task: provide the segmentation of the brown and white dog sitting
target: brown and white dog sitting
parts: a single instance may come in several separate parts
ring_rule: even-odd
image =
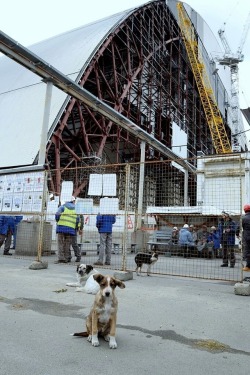
[[[66,284],[67,286],[76,287],[76,291],[79,292],[84,292],[90,294],[96,294],[99,290],[100,288],[98,283],[94,280],[93,275],[99,273],[98,271],[94,269],[92,265],[86,264],[81,264],[77,266],[76,270],[77,282],[75,283],[68,283]]]
[[[139,277],[141,275],[142,265],[144,264],[148,264],[147,272],[147,276],[150,276],[151,268],[151,266],[157,262],[158,258],[158,254],[156,252],[150,253],[146,253],[140,252],[136,254],[135,258],[135,262],[137,266],[135,271]],[[139,274],[139,270],[140,268],[140,272]]]
[[[74,333],[73,336],[77,336],[88,337],[87,340],[92,343],[93,346],[99,346],[99,341],[98,336],[102,336],[105,340],[105,341],[109,341],[109,346],[112,350],[117,348],[116,337],[116,324],[117,316],[118,302],[117,298],[115,294],[115,289],[117,285],[120,289],[125,289],[125,284],[121,281],[109,275],[96,274],[92,276],[100,286],[100,290],[95,297],[94,303],[88,316],[86,320],[86,327],[87,331],[85,332]]]

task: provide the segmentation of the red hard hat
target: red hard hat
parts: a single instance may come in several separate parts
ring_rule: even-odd
[[[250,212],[250,204],[245,204],[247,205],[244,205],[243,210],[244,208],[244,212]]]

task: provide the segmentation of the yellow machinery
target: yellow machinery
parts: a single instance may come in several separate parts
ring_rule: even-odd
[[[178,1],[177,6],[179,19],[179,23],[184,41],[186,49],[195,79],[202,103],[211,134],[214,147],[217,154],[231,153],[232,151],[230,142],[228,137],[226,131],[222,117],[216,102],[212,87],[210,83],[202,57],[199,51],[198,40],[196,36],[195,29],[182,3]]]

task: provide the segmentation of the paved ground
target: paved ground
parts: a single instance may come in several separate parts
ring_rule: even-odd
[[[0,367],[0,375],[28,374],[41,375],[69,375],[81,373],[95,375],[103,374],[136,375],[174,375],[231,374],[244,375],[248,373],[250,363],[249,316],[250,298],[234,295],[234,283],[207,281],[196,279],[161,276],[134,276],[133,280],[126,281],[126,289],[116,291],[119,301],[117,336],[118,349],[112,351],[103,340],[100,347],[95,348],[83,338],[72,337],[69,333],[84,330],[85,318],[91,306],[94,296],[75,292],[74,288],[66,287],[66,283],[75,279],[75,266],[71,264],[50,264],[47,270],[29,270],[30,260],[0,256],[0,333],[1,356]],[[105,273],[113,271],[99,269]]]

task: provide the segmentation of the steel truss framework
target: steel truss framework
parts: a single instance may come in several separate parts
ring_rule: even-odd
[[[176,20],[164,1],[155,1],[139,9],[129,16],[105,41],[88,66],[78,84],[83,87],[125,116],[166,145],[171,148],[172,142],[172,122],[177,123],[187,134],[187,147],[190,160],[197,155],[197,151],[202,151],[205,155],[214,153],[211,136],[194,78]],[[50,138],[47,148],[47,164],[50,169],[54,169],[58,171],[51,187],[55,192],[59,192],[64,170],[97,163],[112,164],[140,160],[140,147],[138,139],[105,118],[76,99],[71,98],[53,133]],[[146,150],[146,160],[161,160],[162,156],[148,146]],[[77,195],[86,185],[87,179],[82,180],[74,178]],[[195,164],[195,157],[191,163]]]

